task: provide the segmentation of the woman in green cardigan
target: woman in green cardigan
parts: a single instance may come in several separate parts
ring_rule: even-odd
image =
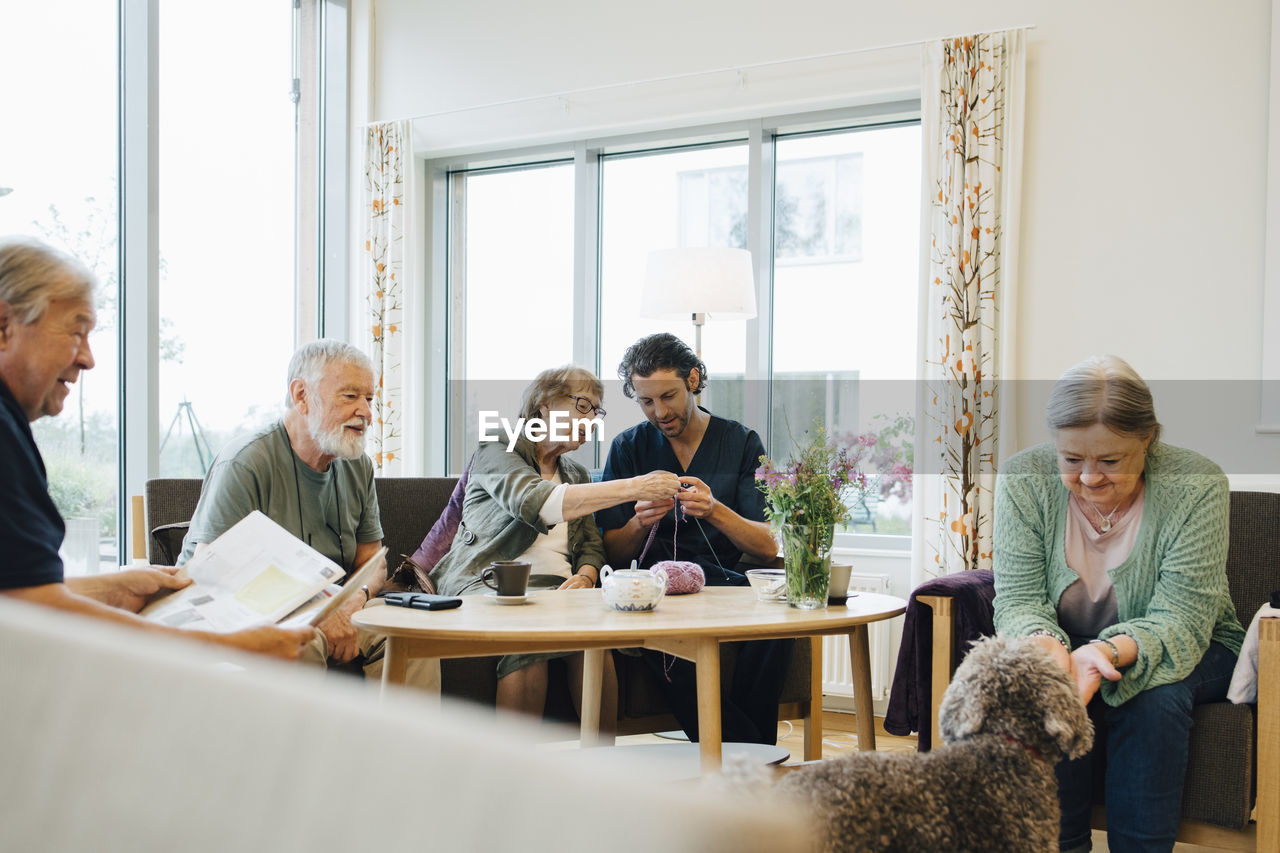
[[[548,583],[559,590],[594,587],[605,559],[602,539],[593,517],[594,511],[630,501],[667,499],[679,492],[680,480],[674,473],[659,471],[628,479],[593,483],[587,469],[564,455],[585,443],[589,421],[603,417],[601,381],[589,371],[572,365],[542,371],[524,391],[520,415],[527,427],[536,420],[550,429],[525,429],[510,450],[506,439],[481,442],[470,463],[460,524],[451,547],[429,575],[437,591],[448,596],[485,592],[479,574],[494,560],[522,560],[532,562],[532,586]],[[569,682],[576,702],[580,704],[583,654],[579,652],[508,655],[498,660],[497,709],[541,717],[547,690],[547,660],[568,657]],[[611,657],[606,655],[600,721],[606,734],[616,723],[617,687]]]
[[[995,625],[1000,633],[1034,637],[1075,680],[1096,728],[1095,747],[1088,756],[1057,765],[1062,816],[1060,850],[1090,850],[1093,761],[1103,761],[1110,851],[1170,851],[1177,831],[1194,704],[1223,700],[1244,634],[1230,599],[1225,573],[1228,538],[1228,483],[1219,466],[1191,451],[1162,444],[1149,387],[1126,362],[1114,357],[1094,357],[1070,369],[1055,383],[1046,410],[1053,441],[1017,454],[1001,466],[996,495],[994,535]]]

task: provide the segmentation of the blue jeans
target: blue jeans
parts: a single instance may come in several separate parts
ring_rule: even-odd
[[[1095,728],[1095,743],[1090,753],[1076,760],[1059,762],[1056,768],[1061,809],[1060,849],[1066,850],[1088,844],[1091,835],[1090,818],[1095,783],[1105,782],[1109,850],[1117,853],[1172,850],[1179,822],[1194,705],[1224,700],[1237,656],[1215,641],[1189,676],[1182,681],[1145,690],[1118,707],[1107,706],[1097,694],[1087,707]]]

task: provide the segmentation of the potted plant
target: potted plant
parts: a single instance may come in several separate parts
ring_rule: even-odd
[[[861,468],[864,453],[876,440],[874,435],[858,436],[855,441],[842,445],[830,440],[819,420],[807,435],[808,439],[786,465],[780,467],[764,455],[756,472],[757,486],[766,496],[766,515],[782,540],[788,603],[800,609],[818,609],[826,606],[830,576],[830,554],[835,529],[848,518],[850,500],[864,494],[871,484]]]

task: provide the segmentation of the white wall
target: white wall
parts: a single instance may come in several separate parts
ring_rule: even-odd
[[[644,4],[557,2],[422,3],[418,0],[374,0],[371,119],[402,118],[590,87],[1012,26],[1035,25],[1028,37],[1028,97],[1016,363],[1018,378],[1049,379],[1088,354],[1115,351],[1150,379],[1258,379],[1261,375],[1261,328],[1271,15],[1270,0],[1205,3],[1194,0],[1084,0],[1074,3],[992,0],[898,3],[796,1],[782,5],[754,0],[655,0]],[[1232,440],[1266,462],[1258,467],[1280,474],[1280,437],[1253,435],[1257,406],[1241,414]],[[1037,402],[1019,407],[1019,433],[1026,444],[1044,435]],[[795,85],[798,102],[806,97],[802,80]]]

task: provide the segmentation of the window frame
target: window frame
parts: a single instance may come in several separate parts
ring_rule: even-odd
[[[131,497],[144,494],[146,481],[159,474],[159,446],[164,430],[159,417],[159,139],[159,0],[117,0],[118,172],[117,182],[119,295],[118,348],[118,555],[123,564],[134,551]],[[348,139],[350,112],[347,84],[350,74],[348,0],[290,0],[295,10],[294,86],[300,118],[295,137],[295,192],[294,344],[329,333],[345,337],[348,318],[348,190],[351,154]]]
[[[466,172],[530,167],[551,162],[572,160],[575,171],[574,240],[574,361],[600,372],[600,163],[606,158],[727,143],[746,143],[748,150],[748,221],[746,246],[756,261],[757,317],[746,322],[746,380],[772,376],[773,191],[776,180],[775,140],[789,136],[920,123],[922,114],[919,98],[909,98],[846,108],[763,117],[742,121],[588,139],[523,148],[451,156],[423,161],[428,315],[422,324],[445,343],[431,348],[443,357],[429,360],[429,414],[422,430],[427,471],[459,474],[467,459],[459,441],[462,401],[449,396],[462,384],[449,381],[463,378],[462,344],[453,333],[465,310],[465,295],[456,288],[452,274],[453,255],[466,241],[458,226],[465,198],[459,199],[452,188]],[[909,549],[910,535],[840,534],[837,546],[896,551]],[[766,448],[771,447],[770,393],[747,398],[743,418],[758,425]],[[770,383],[752,383],[767,389]]]

